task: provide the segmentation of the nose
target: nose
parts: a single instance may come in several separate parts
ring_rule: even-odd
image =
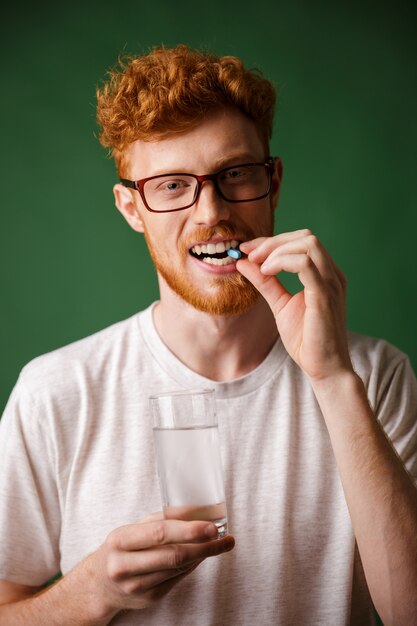
[[[200,189],[200,192],[196,201],[192,208],[192,218],[196,224],[212,226],[223,220],[228,219],[230,212],[230,204],[221,197],[217,191],[213,182],[214,181],[207,180],[202,182]]]

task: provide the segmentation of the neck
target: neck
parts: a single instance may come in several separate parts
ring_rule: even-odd
[[[271,311],[264,299],[260,297],[256,304],[246,312],[238,316],[217,316],[199,311],[185,302],[170,290],[162,289],[161,299],[154,310],[154,322],[159,335],[168,348],[188,367],[204,377],[217,381],[232,380],[248,373],[257,367],[266,357],[276,340],[278,335],[275,321]]]

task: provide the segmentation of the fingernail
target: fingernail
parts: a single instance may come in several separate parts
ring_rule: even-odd
[[[231,536],[226,536],[223,541],[223,547],[225,551],[231,550],[234,546],[235,545],[235,541],[233,537]]]
[[[268,271],[268,270],[271,266],[271,263],[269,262],[264,262],[260,267],[261,272]]]
[[[249,252],[248,257],[255,260],[260,257],[261,253],[259,249],[257,248]]]

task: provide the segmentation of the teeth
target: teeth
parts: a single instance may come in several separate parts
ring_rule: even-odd
[[[208,244],[196,245],[192,248],[192,252],[198,255],[203,254],[212,254],[221,253],[225,252],[231,248],[238,248],[239,243],[236,239],[231,241],[221,242],[215,244],[211,243]]]
[[[236,262],[235,261],[235,260],[230,257],[227,257],[220,259],[209,257],[205,257],[202,259],[204,263],[215,265],[221,266]]]

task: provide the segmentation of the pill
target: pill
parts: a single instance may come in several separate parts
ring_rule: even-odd
[[[227,255],[235,259],[239,259],[242,257],[242,253],[240,250],[231,248],[228,250],[227,251]]]

